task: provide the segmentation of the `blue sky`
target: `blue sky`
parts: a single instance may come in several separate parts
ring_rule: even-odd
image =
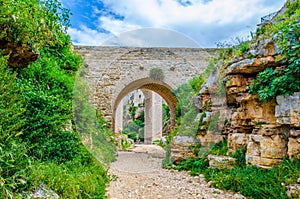
[[[254,32],[261,17],[278,10],[283,6],[286,0],[61,0],[64,6],[72,11],[71,22],[71,26],[68,31],[71,36],[73,43],[79,45],[117,45],[140,46],[194,47],[216,47],[216,43],[226,41],[231,41],[237,37],[245,39],[249,36],[250,31]]]

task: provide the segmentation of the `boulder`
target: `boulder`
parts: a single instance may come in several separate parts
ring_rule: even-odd
[[[233,168],[234,164],[236,163],[236,159],[231,157],[225,156],[208,155],[209,165],[209,167],[215,169],[213,168],[224,169],[229,169]]]

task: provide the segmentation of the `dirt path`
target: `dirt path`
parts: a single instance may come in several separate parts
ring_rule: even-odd
[[[203,178],[190,176],[185,172],[179,172],[175,170],[166,170],[162,168],[162,158],[164,155],[163,149],[157,146],[149,145],[138,145],[130,152],[119,152],[118,155],[117,161],[111,164],[110,174],[116,176],[116,180],[111,182],[108,188],[107,196],[111,199],[191,199],[199,199],[203,198],[208,199],[220,198],[225,199],[240,199],[244,198],[243,196],[226,191],[224,191],[209,187],[209,185]]]

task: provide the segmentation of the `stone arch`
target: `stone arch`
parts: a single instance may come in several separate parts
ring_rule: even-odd
[[[173,94],[171,86],[170,86],[164,82],[160,81],[156,81],[150,78],[143,78],[132,82],[123,88],[117,96],[114,102],[113,103],[112,126],[114,132],[118,131],[115,127],[116,119],[117,109],[122,99],[129,93],[135,90],[139,89],[152,91],[156,93],[162,97],[165,100],[169,107],[170,111],[171,128],[174,128],[176,123],[175,122],[176,118],[175,111],[178,101],[175,95]]]

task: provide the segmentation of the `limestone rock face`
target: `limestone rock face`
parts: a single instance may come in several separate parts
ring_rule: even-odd
[[[173,139],[171,153],[171,159],[177,163],[181,162],[181,161],[189,158],[194,157],[193,151],[192,148],[195,142],[194,138],[190,136],[175,136]]]
[[[236,149],[241,148],[245,148],[243,147],[247,146],[248,141],[249,137],[247,134],[241,133],[233,133],[228,135],[228,145],[230,146],[229,151],[230,152],[234,152]]]
[[[279,53],[279,50],[275,43],[275,38],[269,38],[267,39],[258,41],[258,42],[250,47],[250,51],[249,51],[251,55],[258,57],[275,56]]]
[[[259,42],[251,46],[248,54],[255,58],[244,58],[249,56],[245,55],[233,58],[227,65],[225,69],[225,85],[227,105],[232,108],[233,112],[230,119],[230,127],[225,130],[229,131],[228,138],[228,142],[229,152],[233,152],[240,147],[246,148],[246,161],[248,165],[257,165],[263,167],[269,168],[281,162],[284,157],[296,158],[300,156],[300,93],[296,93],[290,96],[279,96],[273,101],[266,103],[260,102],[257,96],[250,95],[248,92],[251,80],[255,78],[257,73],[269,67],[276,68],[283,68],[282,64],[276,61],[276,57],[278,54],[278,49],[274,42],[274,38],[259,41]]]
[[[300,127],[300,92],[298,92],[293,95],[289,96],[278,96],[276,99],[278,105],[276,106],[275,111],[275,115],[277,119],[277,123],[282,124],[287,124],[293,127]]]
[[[279,159],[284,158],[282,157],[286,156],[286,140],[285,140],[279,135],[274,135],[272,136],[263,136],[260,142],[261,152],[261,156],[262,158]]]
[[[294,158],[300,158],[300,138],[296,139],[297,138],[291,138],[290,136],[288,143],[288,153],[287,151],[289,158],[293,159]]]
[[[275,43],[275,38],[269,38],[258,42],[250,46],[250,50],[242,55],[233,58],[224,65],[217,63],[222,69],[222,80],[218,79],[220,71],[217,70],[213,72],[199,92],[198,96],[193,99],[200,112],[209,112],[210,118],[204,120],[206,122],[212,119],[213,115],[219,112],[224,120],[218,121],[217,128],[213,130],[209,129],[204,125],[200,128],[196,137],[200,140],[201,145],[206,146],[214,141],[219,139],[215,136],[218,131],[220,140],[228,138],[228,153],[233,153],[239,148],[246,148],[246,163],[249,165],[257,165],[261,167],[268,168],[280,163],[284,157],[295,158],[300,157],[300,92],[294,94],[290,96],[279,96],[271,101],[266,103],[261,102],[256,95],[249,94],[249,87],[252,80],[256,78],[257,74],[267,68],[280,69],[287,67],[283,63],[278,62],[279,50]],[[220,94],[220,81],[225,84],[225,92],[224,97]],[[212,104],[208,109],[207,104]]]
[[[250,156],[246,155],[246,159],[247,165],[254,165],[264,168],[270,168],[274,166],[275,165],[276,165],[283,161],[280,159],[267,158],[263,158],[260,156]]]
[[[275,66],[276,65],[275,58],[272,56],[268,56],[266,57],[249,59],[245,59],[231,65],[227,68],[227,74],[231,75],[232,74],[251,74],[259,72],[269,67]]]

